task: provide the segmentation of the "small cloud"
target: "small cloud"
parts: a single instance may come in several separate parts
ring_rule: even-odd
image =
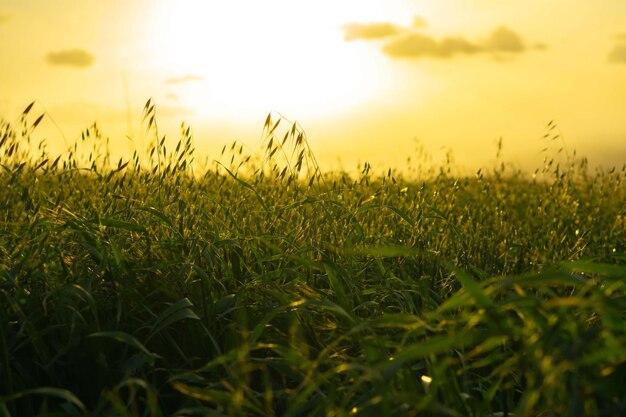
[[[440,56],[438,43],[433,38],[419,34],[411,34],[392,41],[383,47],[383,52],[392,57],[410,57],[433,56]]]
[[[86,51],[81,49],[69,49],[56,52],[51,52],[46,55],[46,60],[50,65],[69,66],[80,68],[85,68],[91,66],[95,59],[93,55]]]
[[[414,16],[411,27],[402,27],[389,22],[364,23],[350,23],[342,26],[345,41],[360,40],[373,41],[392,37],[382,48],[384,53],[393,58],[424,58],[447,59],[460,55],[471,55],[479,53],[490,53],[498,60],[506,60],[514,54],[520,54],[527,50],[526,44],[520,35],[505,26],[498,27],[487,37],[482,40],[473,41],[461,36],[449,36],[438,39],[417,31],[427,26],[426,20],[419,16]],[[547,45],[540,43],[532,45],[532,49],[541,50],[547,49]]]
[[[166,84],[172,84],[170,85],[189,82],[193,82],[202,81],[206,79],[204,77],[190,74],[188,74],[183,76],[170,78],[166,80]]]
[[[491,33],[487,39],[481,42],[473,42],[461,36],[448,37],[438,40],[430,36],[417,33],[412,33],[393,40],[383,47],[383,52],[393,58],[430,58],[445,59],[452,58],[457,55],[470,55],[480,53],[489,53],[498,54],[502,53],[517,54],[524,52],[526,47],[521,37],[516,33],[505,27],[500,27]],[[548,48],[543,44],[538,44],[535,48],[540,49]]]
[[[422,57],[443,58],[450,58],[457,54],[472,54],[480,51],[482,49],[477,45],[473,44],[462,37],[449,37],[439,41],[431,37],[420,34],[410,34],[396,40],[392,41],[383,47],[383,52],[389,56],[394,58],[409,57],[418,58]]]
[[[548,49],[548,45],[544,43],[536,43],[533,45],[533,49],[540,51],[544,51]]]
[[[626,63],[626,43],[622,43],[615,45],[613,49],[610,52],[608,56],[608,61],[612,63]]]
[[[495,30],[492,33],[485,43],[485,48],[495,52],[506,52],[517,53],[525,51],[525,46],[520,36],[506,27],[500,27]]]
[[[344,33],[344,40],[348,41],[357,40],[375,40],[385,38],[404,32],[404,29],[391,23],[385,22],[380,22],[378,23],[369,23],[365,24],[357,23],[350,23],[346,24],[341,27]]]
[[[481,52],[482,48],[478,45],[472,43],[462,37],[446,37],[441,42],[441,49],[445,56],[450,56],[458,53],[471,54]]]
[[[413,19],[412,23],[412,27],[418,29],[422,29],[427,27],[428,26],[428,22],[423,18],[419,16],[415,16]]]
[[[176,94],[168,93],[165,97],[170,100],[174,101],[178,101],[179,99],[179,98]]]

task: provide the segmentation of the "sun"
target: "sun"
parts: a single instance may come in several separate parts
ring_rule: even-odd
[[[353,15],[354,7],[353,2],[284,0],[211,2],[203,0],[166,0],[161,2],[159,12],[151,38],[155,62],[159,69],[173,76],[192,75],[195,81],[169,86],[185,105],[207,111],[258,115],[274,110],[302,117],[312,117],[340,112],[371,100],[384,82],[377,67],[371,61],[371,55],[343,41],[343,35],[339,28]]]

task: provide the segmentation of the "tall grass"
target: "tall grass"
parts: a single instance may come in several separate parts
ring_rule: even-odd
[[[196,159],[191,129],[183,125],[178,140],[170,141],[158,131],[155,105],[149,100],[144,109],[146,127],[154,139],[146,154],[112,162],[106,141],[94,124],[63,155],[49,155],[44,141],[36,143],[34,131],[40,121],[28,106],[17,123],[2,123],[0,133],[0,416],[327,416],[444,415],[450,416],[621,415],[626,412],[623,388],[626,383],[626,168],[590,172],[584,159],[568,158],[563,165],[549,160],[533,177],[504,164],[471,177],[451,176],[449,166],[412,179],[388,171],[377,175],[366,163],[359,176],[321,172],[302,129],[270,114],[264,126],[264,154],[250,156],[237,142],[225,147],[215,164],[200,164]]]

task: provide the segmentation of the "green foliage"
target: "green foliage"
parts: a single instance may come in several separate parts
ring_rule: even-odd
[[[532,177],[503,165],[489,173],[481,170],[475,178],[453,177],[449,166],[416,178],[373,174],[368,163],[359,176],[322,173],[299,126],[268,116],[264,126],[265,153],[247,156],[240,144],[224,147],[218,163],[202,166],[197,163],[190,129],[183,125],[180,140],[171,145],[157,130],[155,105],[150,99],[144,108],[148,130],[154,139],[144,159],[136,151],[130,160],[110,161],[107,142],[94,124],[64,155],[48,155],[44,141],[33,145],[32,133],[42,118],[29,119],[32,104],[23,112],[18,129],[4,122],[0,133],[0,416],[323,416],[444,415],[450,416],[623,415],[626,411],[622,390],[626,380],[626,168],[590,173],[585,161],[568,158],[564,165],[547,160],[545,169]]]

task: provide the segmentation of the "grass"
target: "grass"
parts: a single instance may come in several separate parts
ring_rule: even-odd
[[[45,143],[34,140],[34,131],[41,118],[31,116],[31,105],[14,124],[2,123],[0,137],[0,416],[508,416],[610,416],[626,414],[626,206],[626,168],[590,172],[584,159],[550,160],[533,177],[504,164],[471,177],[451,176],[449,166],[412,177],[373,172],[367,163],[357,176],[321,172],[299,126],[268,116],[264,128],[265,154],[248,156],[237,142],[223,150],[218,164],[201,164],[196,160],[191,130],[183,125],[179,141],[170,142],[158,132],[155,104],[147,102],[145,123],[154,140],[145,157],[138,153],[114,163],[97,126],[92,126],[64,155],[48,155]]]

